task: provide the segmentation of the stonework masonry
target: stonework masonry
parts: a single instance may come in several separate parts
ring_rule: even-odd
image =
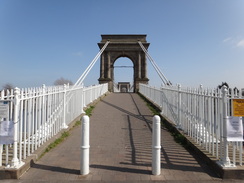
[[[101,35],[102,39],[98,45],[100,49],[101,49],[109,39],[110,42],[104,51],[100,58],[100,78],[98,79],[100,84],[104,83],[108,83],[109,91],[113,92],[114,74],[114,64],[118,58],[122,57],[126,57],[130,59],[133,64],[134,75],[133,82],[134,88],[134,92],[137,92],[139,88],[139,83],[148,84],[149,80],[147,76],[147,62],[145,54],[138,43],[139,40],[147,50],[150,44],[151,43],[147,43],[146,39],[146,35]]]

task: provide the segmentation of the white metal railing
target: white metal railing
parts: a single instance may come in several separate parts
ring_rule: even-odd
[[[129,92],[134,92],[134,85],[133,85],[129,88]]]
[[[175,87],[173,86],[164,86],[160,88],[153,87],[140,83],[139,92],[151,101],[159,106],[162,110],[161,114],[168,120],[172,122],[187,135],[203,148],[219,160],[219,164],[225,167],[231,167],[236,166],[236,164],[242,165],[242,159],[243,143],[238,141],[234,142],[227,142],[225,126],[227,116],[232,116],[231,99],[238,98],[244,98],[241,94],[233,90],[227,90],[225,86],[221,89],[204,89],[202,85],[198,88],[183,88],[179,85]]]
[[[68,127],[67,125],[84,112],[83,108],[107,92],[108,88],[107,84],[102,84],[88,87],[78,86],[72,87],[64,85],[65,86],[54,86],[48,87],[44,86],[37,88],[20,89],[16,88],[10,91],[0,92],[0,101],[8,101],[9,113],[7,117],[0,119],[0,124],[4,121],[14,121],[14,132],[13,143],[0,145],[0,166],[12,168],[18,168],[23,164],[23,160],[25,159],[41,146],[45,142],[56,134],[61,130]]]
[[[113,83],[113,88],[115,93],[120,92],[120,91],[116,83]]]

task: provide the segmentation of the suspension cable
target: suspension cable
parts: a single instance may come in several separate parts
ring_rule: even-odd
[[[107,41],[105,44],[95,57],[83,73],[79,78],[74,85],[74,86],[78,86],[82,84],[84,80],[94,65],[97,61],[98,59],[106,48],[110,41]]]
[[[147,57],[150,61],[157,73],[165,85],[172,85],[171,83],[162,72],[156,63],[149,54],[147,50],[143,45],[141,42],[142,41],[138,41],[139,44],[146,55]]]

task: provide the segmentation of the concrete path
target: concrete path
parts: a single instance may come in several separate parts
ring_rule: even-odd
[[[121,181],[132,182],[143,181],[147,182],[160,181],[166,182],[170,181],[179,182],[216,182],[223,181],[214,174],[210,172],[205,163],[198,159],[193,155],[187,151],[180,145],[175,143],[171,135],[164,129],[162,129],[162,154],[161,159],[162,169],[160,177],[151,175],[151,133],[152,114],[142,99],[137,94],[131,93],[112,93],[104,98],[102,101],[97,104],[90,119],[90,174],[86,176],[79,175],[80,165],[80,137],[81,139],[80,127],[77,127],[71,131],[71,135],[60,145],[48,153],[32,167],[29,171],[24,174],[18,182],[68,182],[72,181],[93,182],[117,182]],[[6,180],[2,182],[17,182],[13,180]]]

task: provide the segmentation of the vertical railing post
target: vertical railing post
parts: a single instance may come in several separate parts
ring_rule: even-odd
[[[66,91],[67,87],[65,83],[64,85],[64,89],[63,100],[63,116],[62,129],[67,129],[68,127],[66,124],[66,99],[67,99],[66,95]]]
[[[0,144],[0,166],[2,166],[3,152],[3,144]],[[1,91],[0,92],[0,96],[1,100],[4,100],[4,95],[5,91],[3,90]],[[0,122],[4,120],[3,118],[0,118]]]
[[[89,174],[89,150],[90,146],[89,143],[89,117],[86,115],[82,117],[82,121],[81,138],[81,152],[80,173],[81,175],[85,175]]]
[[[231,167],[230,159],[229,158],[228,150],[227,133],[227,126],[226,128],[227,124],[227,88],[228,87],[224,86],[222,88],[222,104],[223,110],[222,108],[223,112],[223,149],[224,153],[223,151],[223,156],[220,161],[221,161],[220,164],[224,167]]]
[[[85,105],[84,94],[84,90],[83,92],[84,88],[82,85],[81,92],[81,107],[82,105],[81,110],[81,114],[85,114],[84,109]]]
[[[44,83],[42,86],[42,120],[41,124],[42,122],[41,126],[42,124],[41,139],[41,143],[42,145],[45,141],[45,134],[46,136],[45,129],[45,114],[46,116],[45,109],[45,99],[46,95],[45,97],[46,91],[46,87]],[[26,157],[25,155],[24,157]]]
[[[82,93],[83,97],[84,104],[83,108],[86,108],[87,106],[87,87],[85,90],[83,86],[83,95]]]
[[[163,87],[160,87],[159,91],[160,89],[160,104],[161,114],[164,114],[164,109],[165,111],[164,107],[164,103],[163,92]]]
[[[181,123],[181,86],[182,85],[178,84],[178,115],[177,128],[180,129],[182,128]]]
[[[13,158],[11,163],[11,167],[14,168],[18,168],[19,166],[19,160],[17,154],[18,146],[17,148],[18,144],[18,133],[17,129],[18,131],[19,114],[19,107],[20,99],[19,101],[20,90],[19,88],[15,88],[14,91],[14,116],[13,120],[14,124],[14,134],[13,141],[14,139],[13,148]]]
[[[89,88],[89,103],[92,103],[92,99],[93,89],[91,85]]]
[[[161,126],[160,121],[161,123],[160,117],[157,115],[156,114],[153,118],[153,128],[152,145],[152,174],[155,175],[160,175],[161,173],[161,157],[160,159],[161,151]]]

